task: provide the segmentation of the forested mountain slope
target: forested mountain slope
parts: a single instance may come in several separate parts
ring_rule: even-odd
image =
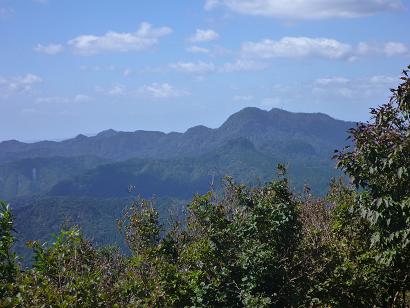
[[[277,109],[266,111],[255,108],[246,108],[229,117],[219,128],[213,129],[198,125],[182,133],[169,133],[141,131],[129,132],[104,131],[93,137],[80,136],[60,142],[45,141],[29,144],[16,141],[0,142],[0,198],[9,201],[16,210],[16,227],[20,234],[19,249],[23,248],[26,240],[39,238],[44,240],[57,228],[66,223],[80,225],[96,242],[111,243],[118,238],[113,220],[119,216],[125,200],[130,200],[129,188],[132,188],[133,194],[148,198],[156,196],[160,201],[163,214],[171,204],[180,207],[196,193],[204,193],[211,188],[220,191],[223,176],[233,176],[236,181],[253,187],[261,185],[275,177],[277,164],[286,164],[289,174],[291,189],[300,193],[307,184],[314,193],[322,194],[326,193],[330,179],[339,175],[331,158],[334,150],[342,148],[346,143],[347,131],[355,123],[336,120],[324,114],[293,113]]]

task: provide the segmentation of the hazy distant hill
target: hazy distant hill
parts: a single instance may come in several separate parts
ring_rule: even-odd
[[[26,197],[32,195],[38,195],[46,193],[57,183],[63,180],[82,173],[86,170],[94,168],[102,164],[110,162],[109,160],[97,157],[89,157],[47,157],[29,158],[6,163],[0,164],[0,198],[9,199],[17,197]]]
[[[40,198],[33,198],[30,200],[20,199],[13,203],[14,206],[13,213],[16,218],[15,225],[16,225],[17,237],[16,249],[20,255],[25,257],[24,262],[30,262],[31,250],[26,247],[27,240],[39,240],[43,242],[51,239],[52,234],[57,234],[64,227],[75,225],[79,226],[86,237],[90,239],[97,244],[115,244],[123,247],[123,238],[118,231],[117,220],[121,217],[123,210],[131,204],[133,198],[99,198],[77,197],[44,197]],[[176,213],[187,201],[178,199],[158,198],[156,202],[157,207],[163,218],[167,217],[170,213]],[[167,221],[165,219],[162,223],[166,225]]]
[[[343,144],[346,136],[346,130],[354,125],[354,123],[337,120],[323,114],[293,113],[278,109],[266,111],[255,108],[246,108],[229,117],[221,127],[215,129],[211,129],[204,126],[197,126],[189,129],[184,133],[168,133],[143,131],[127,132],[117,132],[113,130],[108,130],[91,137],[80,135],[75,138],[59,142],[45,141],[29,144],[16,141],[7,141],[0,143],[0,162],[7,162],[26,158],[60,156],[66,157],[81,156],[95,156],[115,160],[124,160],[132,158],[163,158],[167,159],[183,156],[194,156],[205,153],[219,147],[231,139],[246,138],[252,142],[256,148],[276,152],[283,149],[277,147],[285,146],[289,142],[298,142],[322,155],[328,155],[334,148]]]
[[[136,191],[144,197],[155,195],[162,197],[189,198],[195,193],[204,193],[210,189],[211,182],[213,181],[215,188],[219,188],[222,178],[226,175],[232,176],[237,180],[252,185],[262,184],[275,176],[277,164],[287,161],[291,178],[296,188],[301,189],[304,183],[308,183],[318,192],[322,194],[327,187],[328,180],[337,174],[329,160],[323,160],[308,149],[305,156],[287,151],[288,157],[261,152],[249,140],[242,138],[226,141],[224,145],[205,154],[191,157],[168,159],[131,159],[126,161],[103,165],[61,182],[57,184],[50,190],[49,195],[62,196],[115,197],[124,197],[128,195],[127,187],[134,186]],[[304,145],[290,143],[290,149],[304,150]]]

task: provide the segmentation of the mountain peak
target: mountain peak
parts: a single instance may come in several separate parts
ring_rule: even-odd
[[[84,140],[88,138],[88,137],[83,134],[78,134],[75,138],[75,140]]]
[[[106,138],[111,137],[117,134],[118,132],[112,129],[109,129],[102,131],[95,136],[99,137],[103,137]]]
[[[12,140],[7,140],[0,142],[1,144],[8,145],[15,145],[24,144],[24,143],[14,139],[10,139]]]
[[[313,118],[321,119],[325,119],[336,120],[336,119],[324,113],[318,112],[292,112],[279,108],[272,108],[269,112],[270,114],[277,115],[299,116]]]
[[[226,130],[230,130],[228,131],[236,130],[249,124],[254,124],[261,125],[266,124],[269,119],[269,115],[267,111],[254,107],[247,107],[231,115],[222,125],[219,129]]]
[[[207,133],[211,131],[212,131],[212,129],[207,127],[203,125],[199,125],[192,127],[188,129],[185,133],[188,134],[200,134]]]

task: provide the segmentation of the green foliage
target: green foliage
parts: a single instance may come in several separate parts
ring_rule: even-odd
[[[325,200],[318,200],[308,194],[304,198],[296,197],[290,192],[286,178],[282,178],[255,189],[250,189],[227,178],[223,196],[211,192],[204,195],[197,195],[188,206],[185,221],[175,221],[168,229],[162,225],[154,201],[138,199],[124,213],[119,225],[129,249],[129,254],[124,255],[116,248],[95,248],[75,227],[61,232],[55,236],[52,245],[31,241],[30,246],[34,252],[33,267],[21,272],[16,266],[7,287],[7,295],[0,300],[0,306],[18,306],[29,307],[46,306],[69,307],[73,306],[92,307],[104,306],[117,307],[129,306],[148,307],[294,307],[314,305],[322,306],[353,307],[386,306],[392,303],[391,290],[395,285],[390,279],[390,268],[376,261],[377,250],[371,246],[372,227],[354,208],[358,193],[352,189],[336,182]],[[400,304],[402,300],[396,298],[395,305]]]
[[[125,211],[123,219],[118,221],[118,225],[124,234],[127,243],[132,252],[137,255],[150,249],[157,246],[160,240],[160,235],[161,229],[159,219],[159,212],[154,207],[153,201],[143,200],[136,200],[127,211]]]
[[[12,251],[12,247],[14,243],[13,228],[13,219],[9,205],[4,202],[0,200],[0,298],[7,296],[9,291],[9,286],[14,280],[18,269],[15,255]]]
[[[29,244],[35,252],[35,261],[32,268],[20,273],[17,277],[14,285],[16,296],[9,301],[0,302],[0,306],[5,305],[27,307],[53,306],[60,307],[93,307],[121,305],[121,297],[116,293],[118,289],[114,287],[124,271],[124,261],[117,251],[105,249],[101,250],[95,249],[90,242],[84,239],[78,229],[74,228],[59,233],[51,247],[37,242],[33,242]]]
[[[164,231],[159,219],[159,214],[151,201],[138,200],[126,211],[119,225],[131,252],[129,258],[97,249],[82,237],[78,229],[63,230],[55,239],[51,246],[33,242],[29,245],[34,249],[34,263],[32,268],[24,272],[18,272],[15,276],[14,293],[19,294],[10,301],[25,306],[55,305],[60,306],[70,306],[76,303],[85,306],[96,306],[109,303],[124,303],[142,306],[252,306],[291,305],[297,302],[296,285],[292,277],[292,264],[301,234],[301,227],[298,217],[298,204],[289,191],[286,178],[268,184],[258,189],[248,190],[245,186],[236,184],[231,180],[227,180],[224,196],[218,196],[213,193],[195,197],[187,209],[186,224],[175,222],[169,231]]]
[[[297,213],[297,204],[289,192],[286,179],[268,184],[262,188],[251,191],[247,191],[245,187],[228,181],[225,196],[221,201],[214,202],[212,194],[196,197],[189,207],[190,212],[187,229],[185,235],[188,247],[188,255],[183,254],[184,263],[188,263],[190,270],[202,279],[194,284],[195,296],[195,303],[207,306],[251,306],[288,305],[292,304],[294,287],[290,274],[294,252],[299,240],[300,232],[300,226]]]
[[[385,276],[384,267],[379,265],[376,261],[376,252],[371,246],[371,234],[372,230],[370,224],[360,216],[360,214],[355,208],[355,204],[358,193],[350,187],[347,187],[341,183],[334,182],[331,188],[327,200],[332,208],[330,215],[330,225],[332,238],[328,245],[332,251],[331,256],[332,262],[330,267],[331,271],[327,277],[320,282],[319,286],[328,293],[323,297],[332,305],[346,307],[355,307],[386,306],[386,300],[389,296],[388,283]]]
[[[377,258],[379,262],[387,267],[391,288],[391,297],[393,302],[399,292],[404,292],[410,289],[410,230],[410,93],[410,84],[409,71],[405,70],[403,73],[402,82],[396,89],[392,89],[393,95],[388,103],[372,110],[372,122],[359,124],[356,128],[351,129],[351,134],[355,145],[353,149],[348,148],[337,154],[339,165],[349,175],[356,186],[365,190],[357,196],[354,207],[371,227],[371,247],[377,249]]]
[[[20,239],[17,244],[18,254],[29,255],[24,245],[27,240],[49,241],[51,232],[57,233],[62,225],[68,222],[78,224],[86,236],[93,239],[96,244],[101,245],[124,241],[118,236],[115,222],[121,215],[123,207],[131,203],[127,189],[130,184],[135,185],[135,190],[145,198],[149,198],[154,195],[158,197],[158,207],[162,217],[166,217],[167,208],[177,206],[181,211],[195,192],[203,194],[209,189],[213,178],[213,190],[222,191],[221,179],[222,175],[232,175],[238,182],[253,186],[258,186],[269,180],[279,158],[274,158],[257,150],[250,141],[243,139],[230,142],[225,146],[200,157],[168,160],[144,160],[138,159],[101,166],[72,179],[60,182],[47,196],[31,197],[10,201],[13,207]],[[316,156],[305,158],[298,156],[289,159],[288,171],[290,180],[289,186],[302,192],[305,181],[311,184],[315,193],[326,193],[328,180],[337,173],[329,162],[316,161]],[[47,175],[46,170],[37,167],[39,177]],[[60,173],[61,169],[56,168],[56,173]],[[54,164],[52,158],[49,164]]]

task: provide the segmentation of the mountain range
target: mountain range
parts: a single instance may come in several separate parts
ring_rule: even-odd
[[[204,193],[212,187],[218,190],[221,186],[221,179],[225,176],[232,176],[238,181],[253,186],[261,184],[273,178],[278,163],[287,165],[292,187],[300,192],[307,183],[315,193],[324,194],[331,178],[340,175],[331,159],[334,150],[343,148],[347,143],[347,131],[356,123],[337,120],[320,113],[293,113],[275,108],[269,111],[248,107],[230,116],[220,127],[213,129],[203,126],[195,126],[183,133],[150,131],[121,132],[110,129],[90,137],[82,135],[63,141],[44,141],[33,143],[25,143],[14,140],[0,142],[0,199],[7,199],[16,210],[17,220],[23,242],[31,237],[41,238],[50,233],[50,220],[55,225],[63,224],[65,219],[79,224],[95,238],[111,239],[115,237],[98,228],[119,213],[118,206],[130,197],[130,190],[146,199],[156,195],[165,211],[168,203],[182,204],[196,193]],[[88,215],[78,215],[79,211],[86,211]],[[110,224],[109,230],[115,230]]]
[[[328,150],[345,141],[346,131],[354,123],[336,120],[324,114],[293,113],[278,109],[267,111],[256,108],[248,107],[232,115],[219,128],[213,129],[202,126],[196,126],[189,129],[184,133],[171,132],[167,134],[162,132],[152,131],[118,132],[110,129],[91,137],[80,135],[74,138],[59,142],[53,141],[44,141],[33,143],[25,143],[14,140],[0,142],[0,163],[8,162],[26,158],[59,156],[64,157],[94,156],[117,161],[132,158],[159,158],[166,159],[184,156],[194,156],[208,152],[217,148],[226,142],[238,138],[245,138],[249,140],[259,149],[274,153],[280,154],[284,147],[292,147],[288,150],[309,150],[317,154],[328,154]],[[287,143],[292,140],[292,144]]]

